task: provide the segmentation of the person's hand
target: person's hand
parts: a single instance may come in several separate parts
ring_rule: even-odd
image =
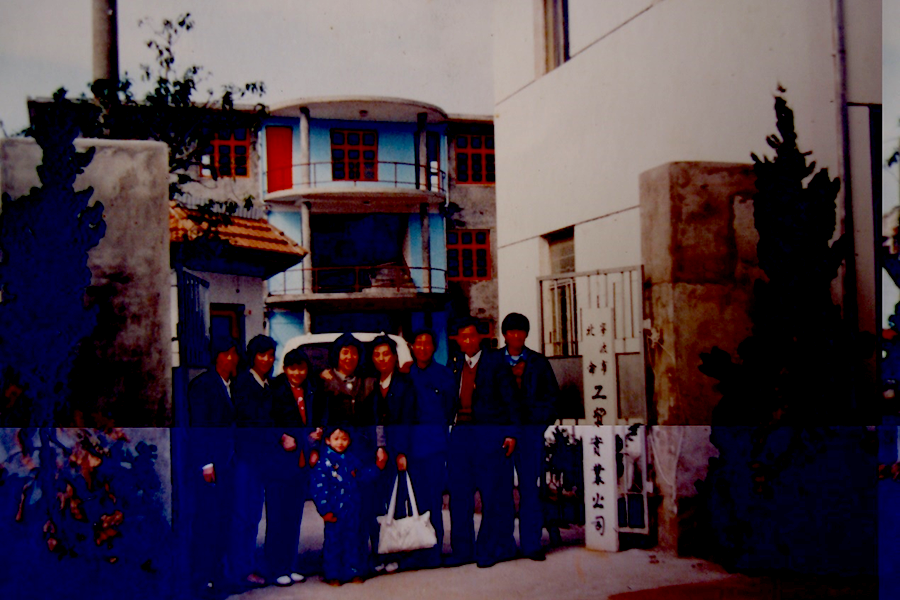
[[[215,483],[216,479],[214,465],[212,464],[208,464],[203,467],[202,471],[204,480],[208,483]]]
[[[337,519],[333,512],[329,512],[324,515],[323,516],[323,521],[329,523],[333,523],[337,522]]]
[[[283,434],[281,438],[281,445],[285,451],[291,452],[297,449],[297,444],[295,438],[287,434]]]
[[[324,380],[325,381],[331,381],[334,377],[330,370],[326,369],[327,370],[323,370],[320,374],[320,378]]]
[[[309,434],[309,439],[312,441],[318,441],[322,438],[323,432],[323,428],[319,427],[317,427],[313,432]]]
[[[508,437],[504,439],[502,446],[506,451],[505,457],[510,457],[514,451],[516,445],[516,441],[513,437]]]
[[[319,458],[319,454],[317,451],[313,450],[310,453],[309,459],[309,463],[310,467],[314,467],[317,463]]]
[[[383,470],[386,466],[388,458],[388,454],[384,448],[379,447],[376,452],[376,465],[379,470]]]
[[[396,459],[397,467],[398,471],[402,472],[407,470],[407,460],[406,456],[402,454],[398,454]]]

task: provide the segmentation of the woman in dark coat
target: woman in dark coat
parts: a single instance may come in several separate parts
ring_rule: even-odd
[[[274,363],[275,341],[266,336],[257,334],[248,344],[247,351],[250,368],[238,374],[231,391],[235,406],[235,420],[237,427],[235,435],[235,478],[236,490],[232,531],[232,560],[230,577],[238,584],[256,586],[265,585],[264,569],[255,561],[256,535],[261,518],[266,486],[276,470],[273,466],[284,451],[273,429],[272,413],[273,397],[269,379]]]
[[[375,464],[380,469],[384,469],[387,462],[387,449],[378,445],[375,411],[372,394],[375,384],[374,378],[364,376],[365,351],[362,343],[349,333],[345,333],[334,342],[329,353],[330,368],[322,372],[321,394],[326,404],[325,426],[339,426],[348,428],[352,442],[348,450],[366,467]],[[362,508],[361,521],[367,530],[362,533],[370,540],[373,552],[377,551],[377,529],[370,526],[380,510],[380,496],[376,489],[377,482],[368,482],[360,485]]]
[[[304,504],[309,494],[310,472],[316,461],[324,422],[324,403],[313,388],[313,381],[309,378],[311,363],[305,352],[298,348],[287,353],[284,359],[282,374],[275,378],[272,384],[273,401],[272,418],[283,452],[279,452],[272,477],[266,487],[267,526],[265,552],[268,565],[277,585],[286,586],[303,581],[304,577],[296,571],[297,550]]]
[[[385,514],[396,474],[406,470],[412,431],[416,414],[416,399],[414,386],[409,376],[400,372],[396,344],[389,336],[383,335],[374,339],[372,347],[372,362],[378,375],[374,388],[367,402],[374,410],[374,420],[376,427],[376,443],[379,449],[384,449],[388,458],[386,471],[376,480],[376,492],[375,516]],[[380,565],[383,560],[387,560],[386,570],[391,573],[398,567],[395,556],[384,556],[374,562]],[[373,554],[377,554],[378,525],[374,518],[368,525],[372,528]]]

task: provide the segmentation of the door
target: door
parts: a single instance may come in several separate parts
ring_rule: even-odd
[[[266,130],[267,186],[268,193],[292,188],[292,165],[293,131],[291,127],[275,126],[268,126]]]

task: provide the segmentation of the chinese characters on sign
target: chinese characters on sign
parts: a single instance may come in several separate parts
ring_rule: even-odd
[[[589,308],[582,311],[583,333],[579,346],[583,359],[583,369],[585,418],[588,423],[597,426],[617,424],[617,401],[616,362],[613,347],[612,309],[607,308]]]
[[[618,529],[616,519],[618,488],[616,472],[616,462],[615,426],[576,426],[576,433],[583,441],[585,518],[585,543],[587,548],[597,550],[618,551]]]
[[[582,313],[583,334],[579,346],[583,362],[585,425],[576,426],[576,433],[583,441],[585,521],[585,540],[587,549],[618,551],[618,527],[617,520],[618,492],[615,427],[618,418],[617,403],[616,363],[613,341],[613,311],[609,308],[585,308]]]

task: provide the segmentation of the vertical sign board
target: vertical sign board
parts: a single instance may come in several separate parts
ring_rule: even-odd
[[[617,503],[618,499],[618,485],[616,463],[617,388],[615,351],[613,345],[613,313],[611,308],[591,308],[582,310],[582,328],[579,349],[582,356],[584,391],[585,421],[591,425],[575,427],[582,438],[584,466],[585,533],[586,548],[608,551],[618,551]]]
[[[618,489],[616,463],[616,439],[615,426],[576,426],[576,433],[582,440],[584,467],[585,535],[585,544],[588,549],[618,552],[617,504],[618,498]]]
[[[591,308],[582,310],[582,335],[579,344],[579,350],[582,357],[585,418],[586,422],[595,426],[616,425],[618,417],[616,362],[613,340],[613,316],[611,308]]]

